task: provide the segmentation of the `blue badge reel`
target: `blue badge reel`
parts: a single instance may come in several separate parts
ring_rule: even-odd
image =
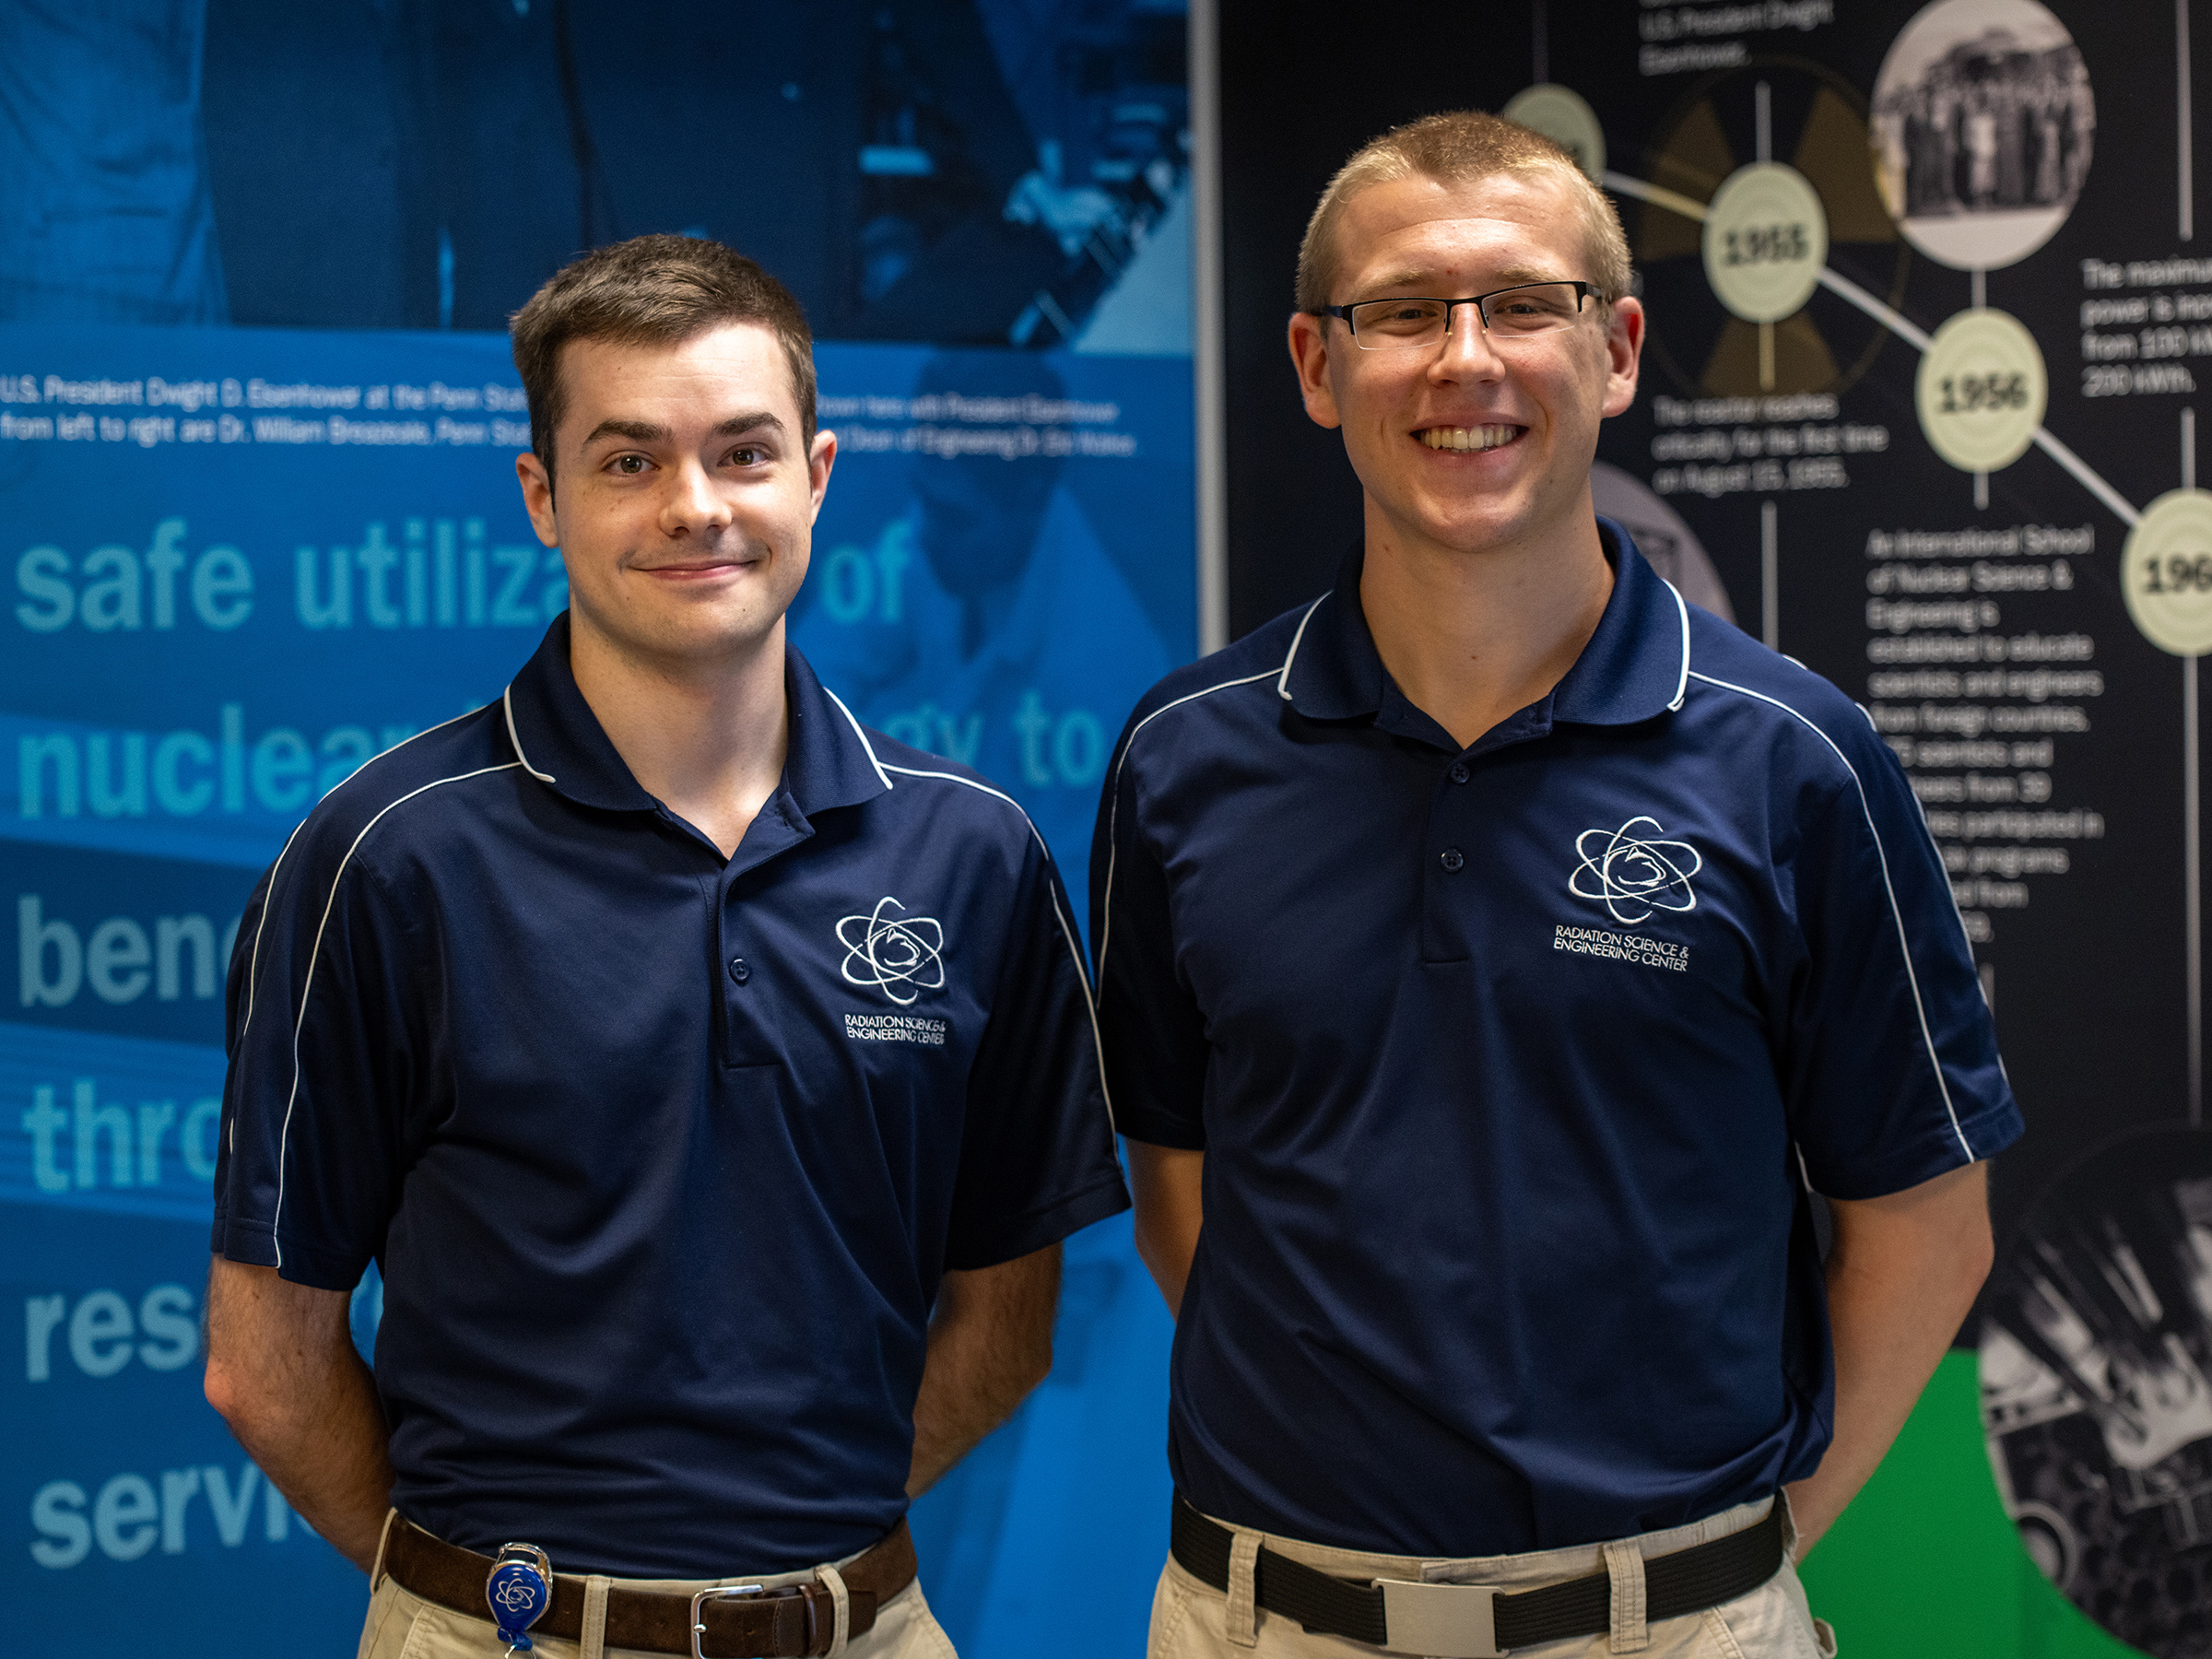
[[[547,1610],[552,1598],[553,1574],[549,1560],[544,1550],[526,1543],[505,1544],[486,1581],[486,1595],[500,1640],[506,1641],[509,1654],[534,1647],[525,1631]]]

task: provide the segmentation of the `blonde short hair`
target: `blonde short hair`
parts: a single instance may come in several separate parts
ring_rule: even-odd
[[[1606,305],[1629,292],[1632,275],[1625,233],[1611,200],[1583,172],[1568,150],[1534,131],[1481,111],[1435,113],[1397,127],[1362,146],[1332,178],[1312,217],[1300,246],[1297,269],[1296,305],[1301,312],[1321,312],[1332,302],[1332,291],[1340,272],[1335,227],[1351,197],[1369,187],[1410,177],[1423,177],[1445,183],[1464,183],[1508,172],[1539,173],[1556,178],[1573,198],[1583,218],[1585,274]]]

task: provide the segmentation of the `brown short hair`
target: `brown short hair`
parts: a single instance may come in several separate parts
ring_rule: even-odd
[[[1534,131],[1481,111],[1436,113],[1394,128],[1360,147],[1331,180],[1309,221],[1297,263],[1296,305],[1301,312],[1319,312],[1333,302],[1332,290],[1340,273],[1335,228],[1350,197],[1371,185],[1418,176],[1447,183],[1467,182],[1506,172],[1547,172],[1566,185],[1583,215],[1586,278],[1606,305],[1629,292],[1632,274],[1625,234],[1611,200],[1585,175],[1567,150]]]
[[[551,477],[554,471],[554,438],[567,401],[559,364],[562,347],[573,340],[673,346],[730,323],[767,326],[781,344],[791,370],[801,419],[803,446],[810,450],[816,429],[816,376],[808,324],[798,300],[758,263],[714,241],[656,233],[606,246],[583,255],[557,273],[511,319],[512,356],[524,385],[532,429],[532,447]]]

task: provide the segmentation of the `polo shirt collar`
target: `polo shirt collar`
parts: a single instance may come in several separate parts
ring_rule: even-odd
[[[1688,609],[1677,592],[1649,565],[1621,524],[1601,517],[1597,522],[1606,556],[1615,568],[1615,585],[1598,626],[1577,660],[1551,693],[1553,720],[1599,725],[1631,724],[1680,707],[1687,690],[1690,650]]]
[[[1633,724],[1679,707],[1686,689],[1689,650],[1687,609],[1677,592],[1650,567],[1623,526],[1601,516],[1597,524],[1606,557],[1615,569],[1615,582],[1598,626],[1576,662],[1549,695],[1549,720],[1604,725]],[[1372,717],[1383,710],[1389,678],[1373,641],[1359,596],[1365,546],[1356,543],[1344,559],[1335,588],[1310,608],[1299,626],[1277,689],[1301,715],[1324,720]]]
[[[818,678],[804,656],[787,641],[785,648],[787,697],[791,727],[784,781],[795,806],[805,816],[841,806],[857,805],[888,792],[892,786],[851,712]]]
[[[525,770],[557,793],[580,805],[603,810],[653,811],[660,805],[638,782],[606,735],[573,678],[570,657],[571,618],[565,610],[551,624],[538,648],[508,687],[502,700],[509,736]],[[801,816],[866,801],[891,787],[852,715],[821,684],[801,653],[787,642],[785,653],[790,735],[782,783]]]

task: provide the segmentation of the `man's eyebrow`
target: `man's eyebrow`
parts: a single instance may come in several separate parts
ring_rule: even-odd
[[[759,429],[770,429],[781,433],[784,429],[783,423],[778,416],[770,411],[762,410],[734,415],[719,423],[714,429],[715,435],[730,436]]]
[[[619,438],[645,443],[665,442],[672,436],[669,428],[644,420],[612,418],[601,421],[583,438],[581,447],[587,448],[605,438]],[[781,433],[784,424],[772,411],[743,411],[718,423],[713,429],[714,435],[726,437],[755,430],[771,429]]]
[[[1496,275],[1500,285],[1517,285],[1571,280],[1560,276],[1557,271],[1531,266],[1512,266],[1501,270]]]
[[[1434,270],[1406,269],[1386,274],[1368,286],[1368,295],[1375,298],[1408,296],[1416,292],[1416,285],[1429,285],[1431,288],[1444,281]],[[1554,272],[1531,266],[1511,266],[1497,271],[1484,289],[1542,282],[1566,280]]]
[[[668,429],[651,422],[619,418],[609,418],[602,421],[585,436],[579,447],[588,447],[603,438],[613,437],[626,438],[636,441],[648,442],[665,441],[670,436]]]

